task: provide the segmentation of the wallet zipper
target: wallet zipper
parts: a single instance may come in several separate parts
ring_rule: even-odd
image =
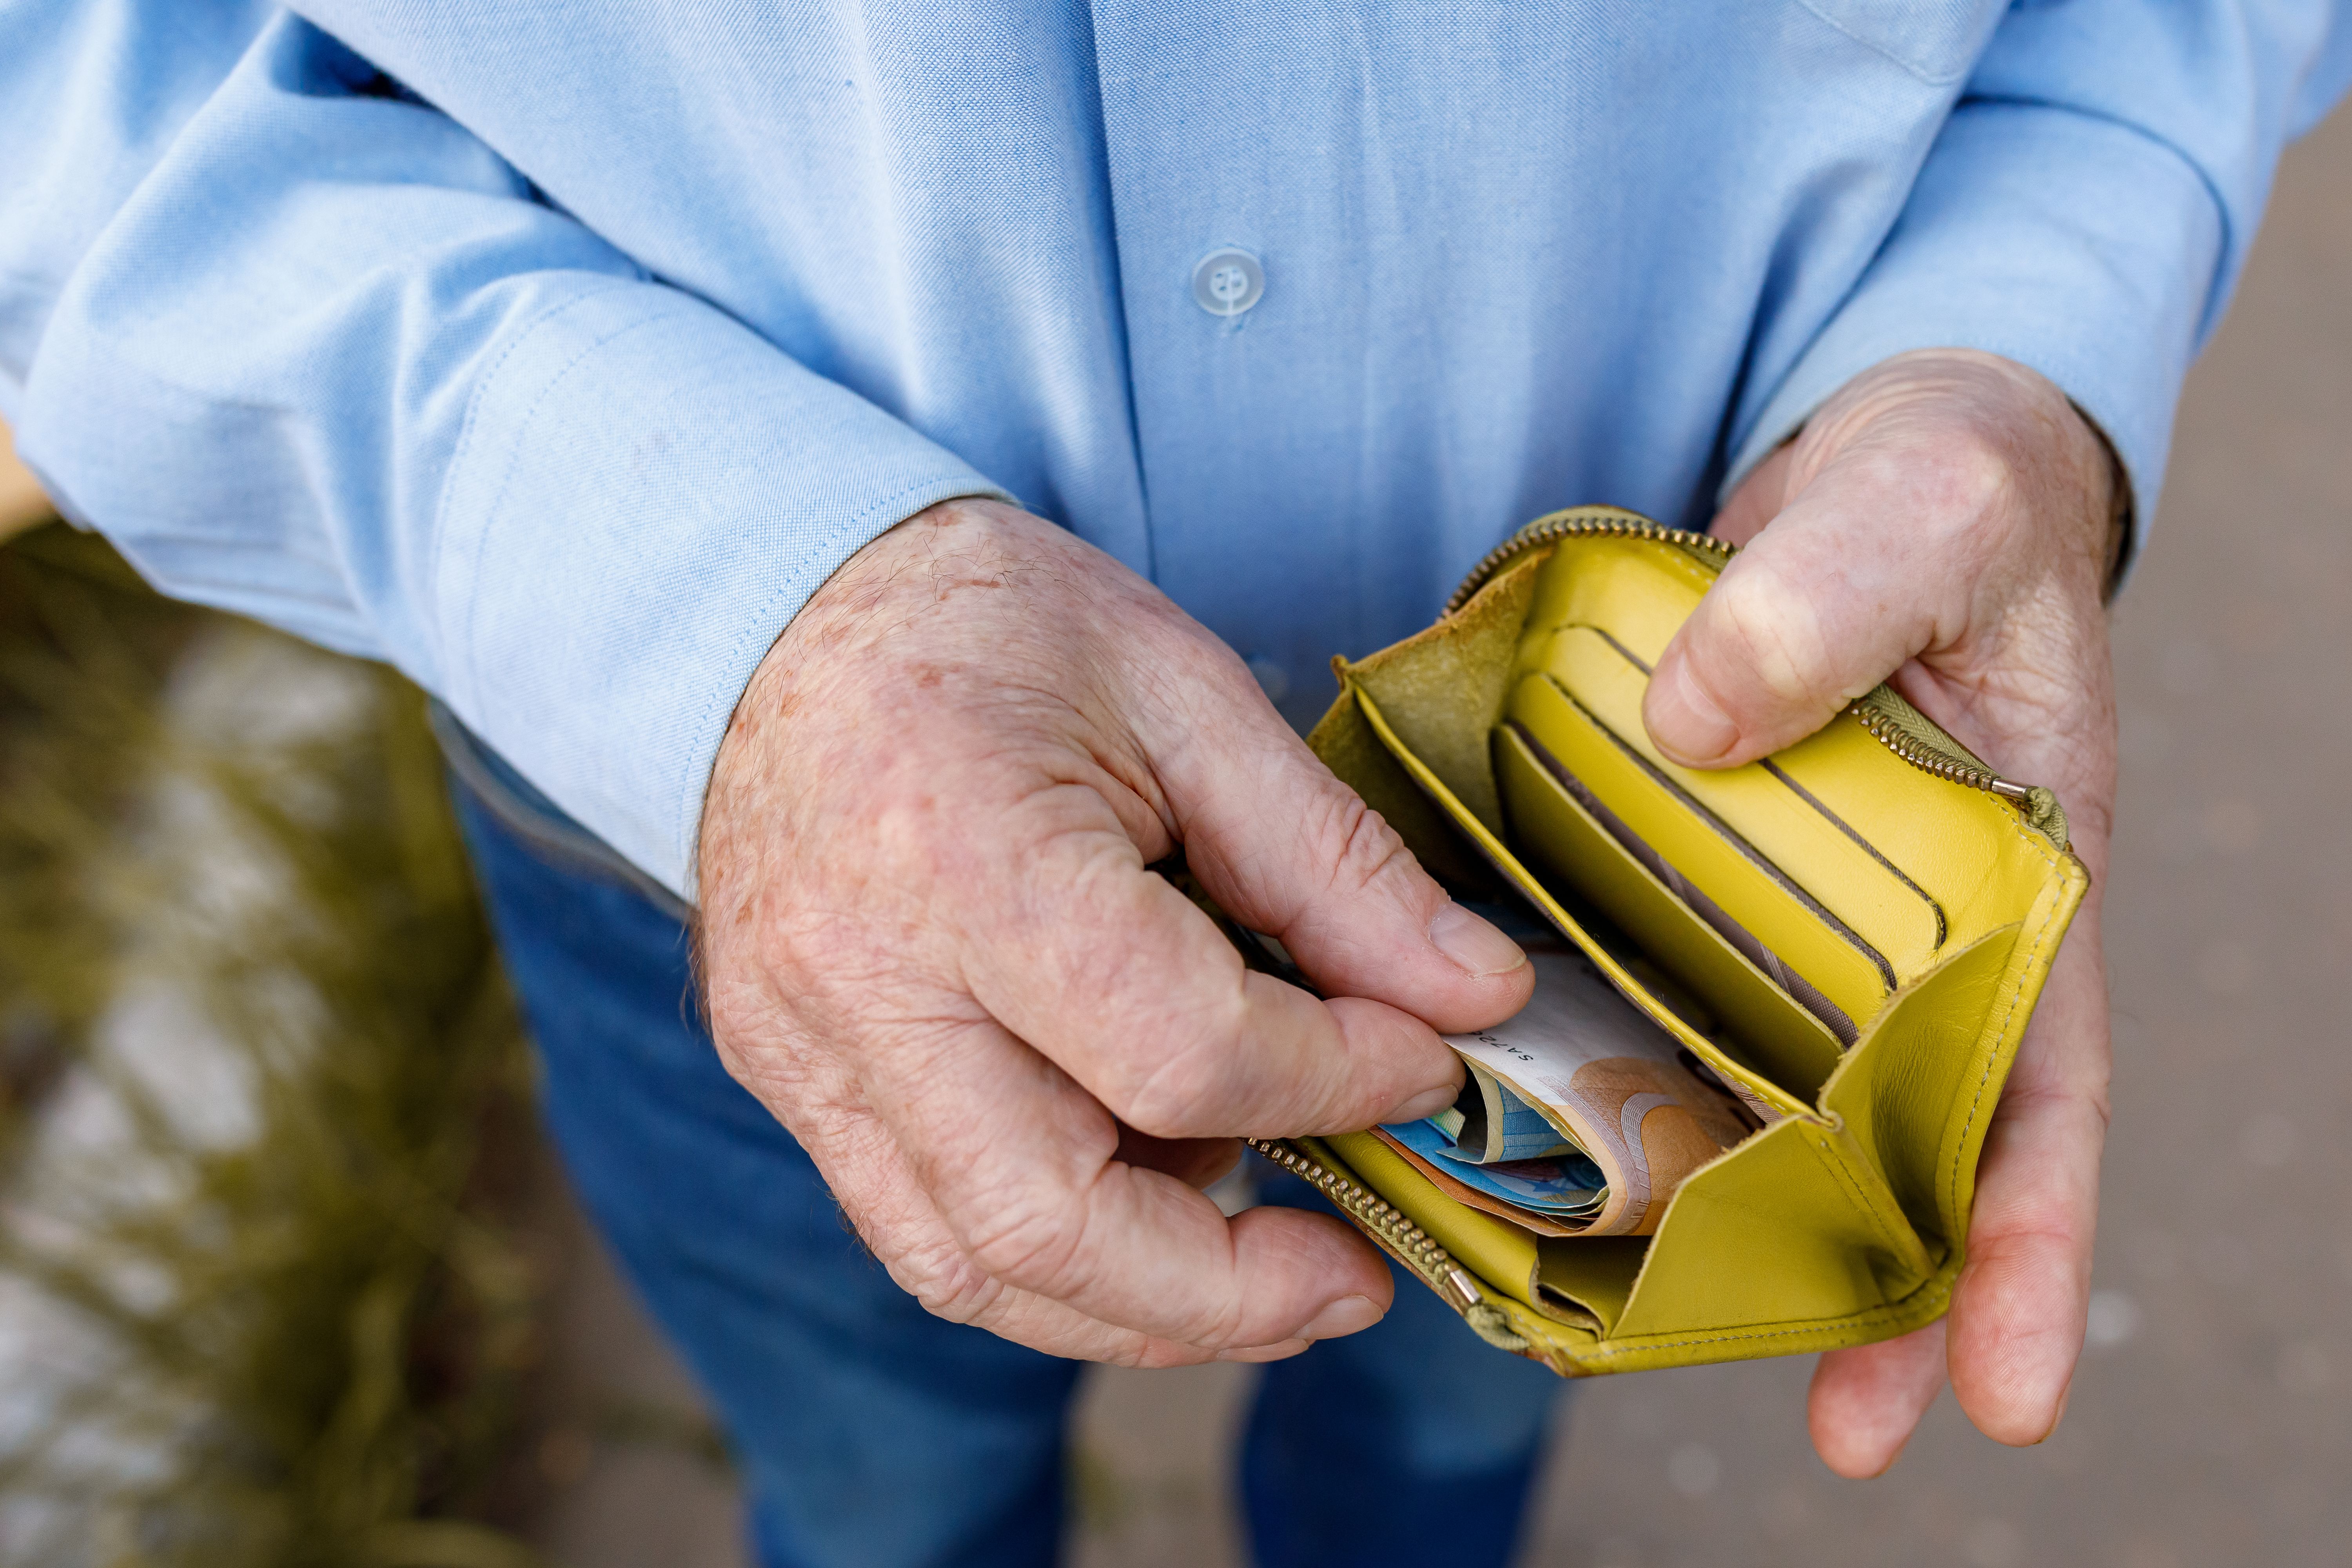
[[[1453,1259],[1445,1248],[1376,1193],[1340,1175],[1286,1141],[1250,1138],[1244,1141],[1251,1150],[1318,1188],[1325,1197],[1381,1242],[1387,1249],[1438,1288],[1441,1293],[1465,1313],[1484,1303],[1484,1295],[1474,1277]]]
[[[2063,848],[2071,847],[2065,816],[2054,793],[2045,787],[2022,784],[1999,775],[1924,715],[1884,685],[1848,704],[1844,711],[1898,759],[1930,776],[1992,795],[2018,805],[2031,826]],[[1628,513],[1580,510],[1550,515],[1528,524],[1489,553],[1467,574],[1446,603],[1444,614],[1454,616],[1507,564],[1532,551],[1570,537],[1600,535],[1638,539],[1672,546],[1706,560],[1721,571],[1739,547],[1707,534],[1671,529]]]
[[[1846,710],[1871,735],[1904,762],[1933,776],[1994,795],[2019,806],[2029,825],[2063,849],[2072,847],[2065,815],[2053,791],[2042,786],[2025,785],[2000,776],[1889,688],[1883,686],[1849,704]]]
[[[1553,514],[1528,523],[1488,554],[1465,577],[1446,604],[1444,614],[1453,616],[1508,563],[1529,552],[1569,537],[1598,535],[1634,538],[1670,545],[1707,559],[1719,569],[1737,552],[1738,547],[1710,535],[1671,529],[1628,513],[1580,510]]]

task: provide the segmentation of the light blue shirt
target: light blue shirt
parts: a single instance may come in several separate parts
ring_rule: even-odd
[[[2228,297],[2284,139],[2318,117],[2352,67],[2343,28],[2321,1],[1761,0],[1703,5],[1612,0],[825,0],[312,1],[298,16],[237,0],[0,0],[0,411],[69,516],[107,531],[158,584],[405,669],[575,816],[671,887],[689,892],[700,802],[733,702],[772,640],[829,572],[879,531],[943,497],[1009,494],[1144,573],[1246,656],[1294,719],[1324,704],[1330,653],[1360,654],[1424,625],[1459,574],[1520,521],[1571,502],[1612,501],[1687,525],[1843,380],[1903,349],[1968,344],[2048,374],[2108,433],[2151,514],[2183,370]],[[1195,266],[1223,247],[1256,258],[1263,297],[1236,317],[1202,308]]]

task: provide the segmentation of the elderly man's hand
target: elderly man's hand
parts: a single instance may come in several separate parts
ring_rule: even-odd
[[[2056,1426],[2083,1340],[2110,1046],[2098,916],[2114,803],[2116,725],[2103,594],[2118,477],[2104,443],[2047,380],[1988,353],[1934,350],[1894,358],[1851,383],[1738,489],[1717,523],[1717,533],[1746,545],[1658,664],[1644,716],[1660,748],[1692,766],[1735,766],[1801,739],[1883,678],[2007,776],[2056,790],[2093,885],[2053,968],[1986,1141],[1966,1259],[1948,1321],[1893,1342],[1824,1355],[1813,1379],[1810,1420],[1816,1447],[1840,1474],[1867,1477],[1889,1466],[1948,1375],[1975,1425],[2003,1443],[2034,1444]]]
[[[1391,1298],[1389,1270],[1369,1245],[1332,1217],[1268,1207],[1226,1220],[1197,1189],[1234,1163],[1237,1136],[1338,1131],[1432,1112],[1453,1100],[1463,1068],[1434,1031],[1484,1027],[1518,1010],[1533,985],[1523,953],[1495,928],[1449,900],[1386,826],[1304,748],[1230,650],[1136,575],[1060,529],[992,501],[936,506],[866,546],[809,603],[771,651],[742,697],[716,767],[701,842],[701,973],[717,1041],[730,1069],[791,1128],[890,1274],[934,1311],[1057,1354],[1150,1364],[1276,1357],[1377,1321]],[[1181,843],[1192,871],[1236,919],[1278,937],[1329,1002],[1253,972],[1181,890],[1144,868]]]

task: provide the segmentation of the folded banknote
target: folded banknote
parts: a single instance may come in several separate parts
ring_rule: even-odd
[[[1548,1236],[1650,1235],[1680,1181],[1752,1130],[1730,1094],[1690,1071],[1676,1042],[1622,996],[1595,965],[1525,906],[1516,903],[1471,905],[1528,949],[1537,984],[1528,1006],[1494,1029],[1443,1037],[1464,1058],[1468,1077],[1454,1107],[1425,1121],[1375,1129],[1385,1142],[1457,1199]],[[1174,858],[1158,868],[1214,919],[1250,966],[1315,991],[1277,941],[1247,930],[1226,915]]]
[[[1580,1151],[1570,1149],[1558,1155],[1493,1163],[1473,1163],[1457,1159],[1455,1144],[1444,1135],[1441,1120],[1434,1118],[1421,1122],[1395,1124],[1376,1130],[1423,1171],[1434,1171],[1466,1187],[1514,1207],[1528,1209],[1575,1227],[1589,1222],[1601,1210],[1608,1197],[1607,1179],[1597,1164]]]
[[[1537,984],[1528,1006],[1502,1024],[1475,1033],[1444,1037],[1465,1059],[1469,1079],[1454,1108],[1426,1122],[1383,1128],[1390,1141],[1473,1189],[1595,1236],[1650,1234],[1682,1179],[1746,1137],[1749,1128],[1728,1100],[1682,1065],[1675,1041],[1622,997],[1591,961],[1573,950],[1549,946],[1529,952]]]
[[[1550,1158],[1575,1152],[1576,1146],[1539,1110],[1502,1085],[1490,1070],[1474,1061],[1468,1062],[1465,1088],[1454,1107],[1429,1119],[1454,1144],[1449,1157],[1483,1165]]]

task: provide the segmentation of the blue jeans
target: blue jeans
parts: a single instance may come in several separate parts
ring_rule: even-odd
[[[587,1208],[721,1415],[745,1485],[755,1558],[765,1568],[1047,1564],[1055,1561],[1063,1521],[1065,1427],[1079,1366],[928,1315],[863,1248],[798,1143],[722,1068],[698,1016],[684,924],[645,890],[564,847],[579,830],[502,764],[478,754],[457,771],[459,815],[542,1066],[544,1119]],[[1394,1309],[1378,1326],[1265,1368],[1246,1431],[1240,1472],[1251,1542],[1260,1564],[1502,1564],[1510,1556],[1559,1383],[1548,1372],[1486,1347],[1421,1283],[1400,1276]],[[1311,1189],[1288,1178],[1265,1183],[1265,1201],[1319,1205]]]

